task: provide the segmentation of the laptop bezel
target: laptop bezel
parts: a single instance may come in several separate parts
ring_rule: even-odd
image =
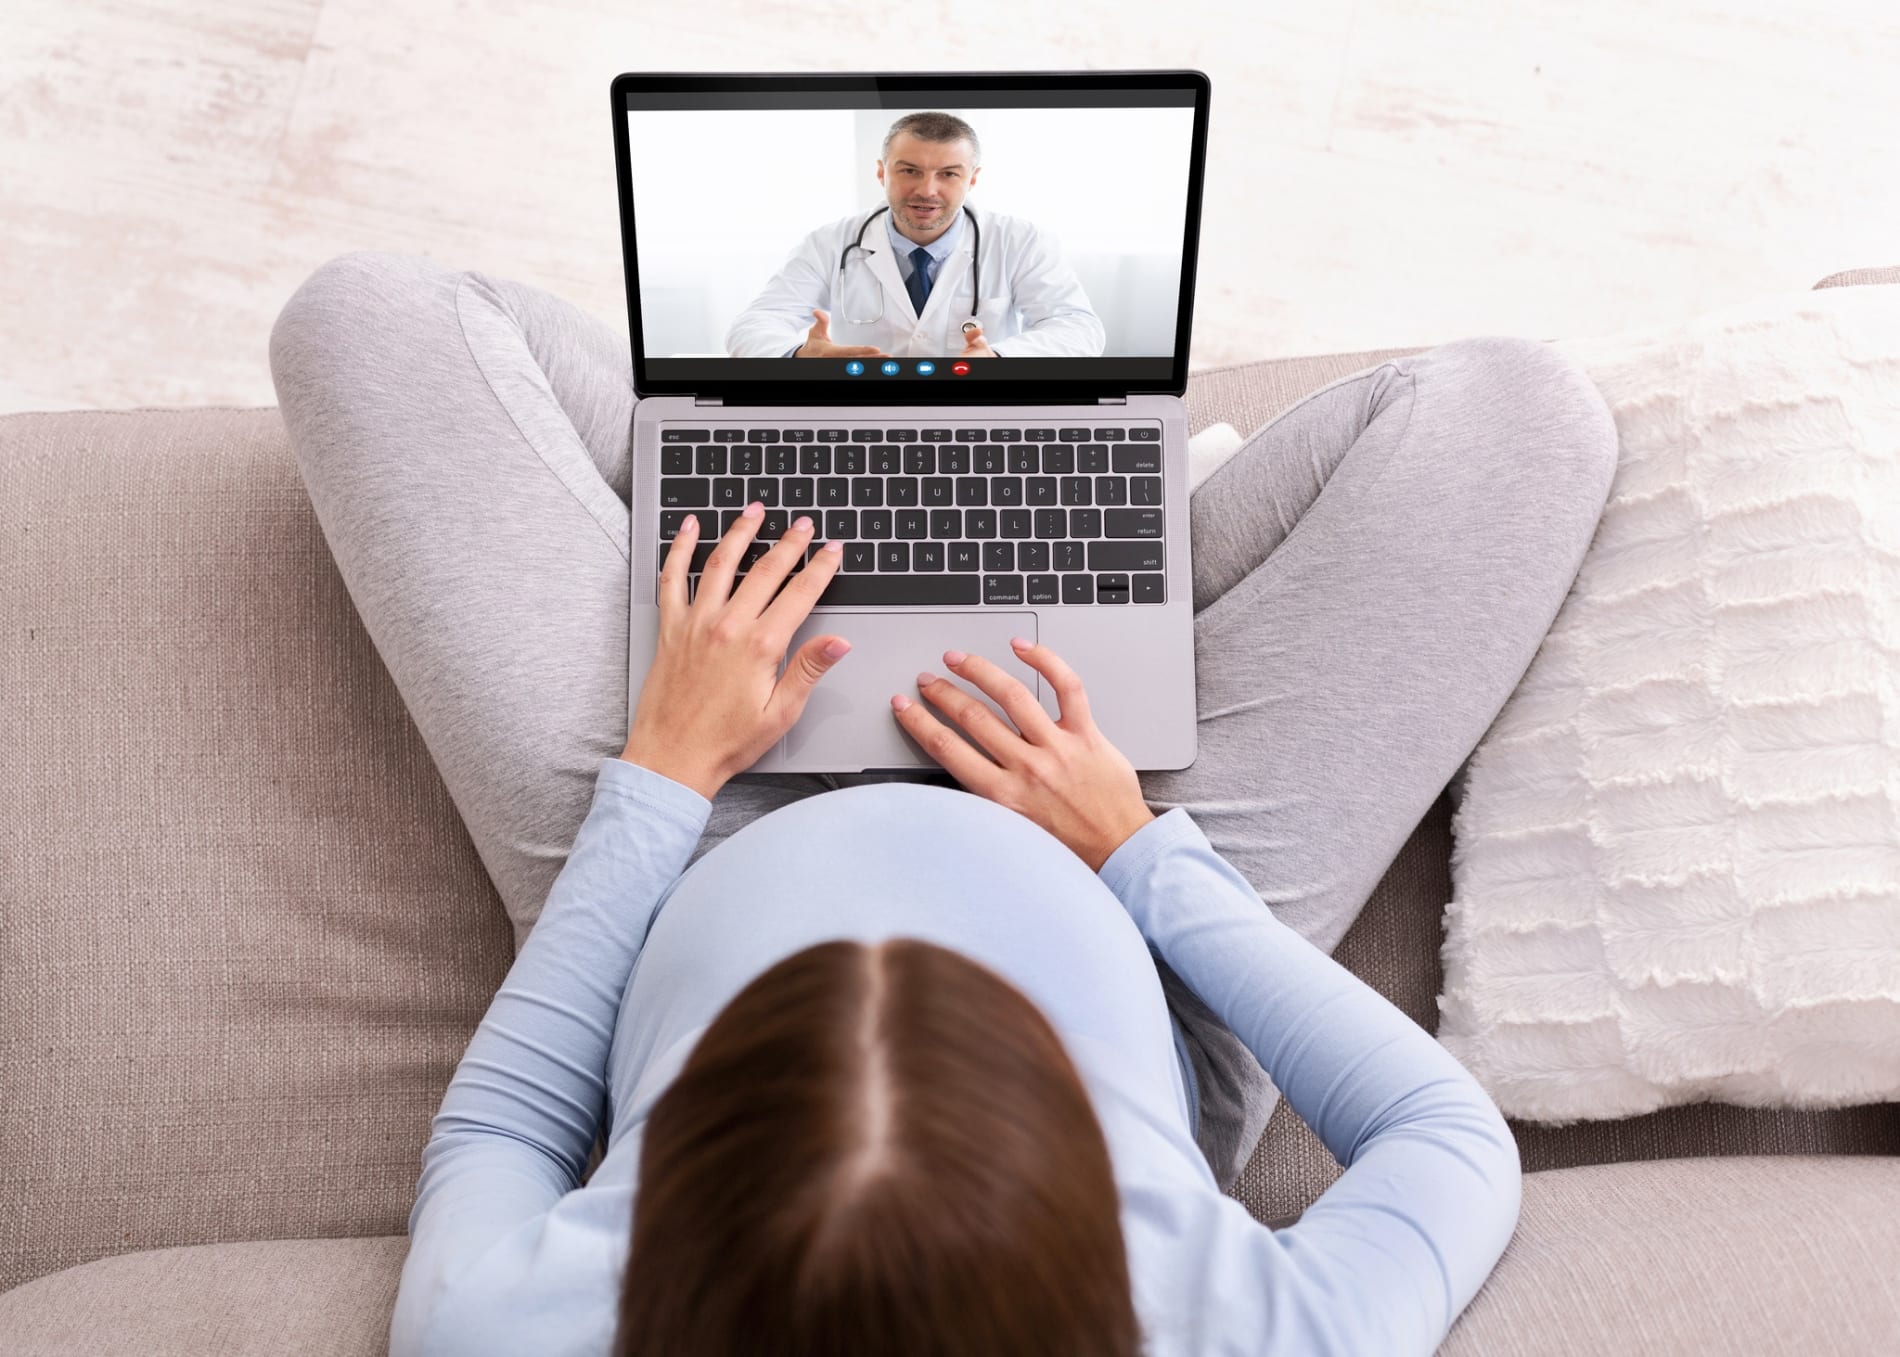
[[[621,73],[611,82],[616,174],[636,396],[690,396],[736,404],[871,406],[901,404],[969,404],[1091,402],[1140,394],[1184,395],[1186,389],[1201,216],[1211,82],[1199,69],[1063,71],[847,73]],[[961,84],[986,93],[1047,89],[1051,87],[1176,89],[1194,93],[1194,114],[1183,244],[1181,281],[1172,370],[1165,382],[1142,382],[1119,378],[955,383],[870,384],[843,376],[830,380],[656,380],[648,374],[640,305],[626,95],[633,90],[649,93],[871,92],[897,94]]]

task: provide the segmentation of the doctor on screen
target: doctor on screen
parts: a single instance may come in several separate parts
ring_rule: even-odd
[[[873,213],[859,212],[811,232],[727,332],[724,343],[731,357],[1007,356],[1101,356],[1106,332],[1054,241],[1027,221],[972,207],[965,201],[980,169],[980,145],[970,124],[949,113],[921,112],[901,117],[888,131],[876,172],[887,202]]]

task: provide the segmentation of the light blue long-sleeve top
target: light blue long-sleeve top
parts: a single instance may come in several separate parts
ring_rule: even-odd
[[[1277,919],[1180,807],[1144,824],[1096,872],[1028,818],[960,789],[894,781],[811,795],[755,820],[684,871],[712,804],[682,783],[618,758],[606,758],[569,859],[451,1081],[427,1143],[391,1331],[392,1357],[608,1353],[614,1333],[645,1117],[705,1028],[736,992],[775,961],[823,940],[917,937],[956,949],[1005,975],[1046,1013],[1080,1071],[1111,1150],[1136,1312],[1151,1354],[1423,1354],[1433,1351],[1497,1262],[1517,1222],[1521,1181],[1516,1146],[1494,1104],[1449,1052],[1380,995]],[[1219,1190],[1192,1134],[1187,1079],[1150,950],[1168,961],[1256,1054],[1284,1096],[1346,1169],[1292,1227],[1272,1232]],[[609,1150],[585,1187],[580,1182],[603,1121]]]

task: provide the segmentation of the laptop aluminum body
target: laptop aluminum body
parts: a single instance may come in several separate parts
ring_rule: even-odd
[[[1019,635],[1049,647],[1082,678],[1095,724],[1138,770],[1179,769],[1197,756],[1187,422],[1183,401],[1206,129],[1207,81],[1198,71],[835,76],[622,75],[612,83],[637,401],[632,428],[629,721],[658,646],[658,566],[665,552],[660,495],[667,430],[737,439],[740,430],[824,431],[832,439],[859,430],[1100,430],[1159,429],[1164,601],[1151,603],[816,606],[788,642],[788,657],[811,635],[834,632],[850,639],[853,649],[820,679],[797,723],[748,772],[876,773],[942,769],[898,724],[889,700],[897,692],[921,702],[915,683],[920,669],[943,675],[1013,724],[974,684],[947,673],[941,655],[949,647],[984,656],[1023,682],[1053,719],[1061,715],[1055,691],[1009,645]],[[1180,317],[1168,376],[1103,392],[1099,382],[950,378],[898,381],[869,373],[839,381],[833,359],[791,359],[828,369],[794,384],[753,375],[785,360],[714,359],[681,378],[663,380],[644,342],[627,111],[644,97],[650,106],[709,105],[742,91],[769,108],[777,98],[824,101],[828,89],[875,89],[889,107],[903,108],[919,93],[983,91],[995,99],[1014,89],[1058,96],[1071,89],[1099,101],[1116,87],[1141,82],[1175,87],[1191,94],[1194,120],[1180,271]],[[810,550],[824,543],[822,509],[791,507],[821,525]],[[1016,364],[1055,364],[1063,360],[1021,358]],[[1108,363],[1114,354],[1067,363]]]

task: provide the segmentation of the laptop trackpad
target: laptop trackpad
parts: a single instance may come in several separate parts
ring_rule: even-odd
[[[783,757],[802,763],[821,760],[825,772],[854,772],[885,768],[941,767],[901,726],[889,701],[894,693],[922,702],[915,683],[918,672],[929,669],[986,705],[1007,724],[1014,725],[1000,707],[973,684],[945,670],[941,652],[953,647],[991,660],[1037,695],[1040,675],[1015,655],[1009,643],[1014,635],[1038,641],[1037,614],[1032,610],[976,613],[818,613],[808,617],[791,638],[786,654],[790,656],[811,636],[836,632],[851,642],[853,649],[825,674],[811,694],[800,717],[783,739]],[[933,716],[961,736],[960,727],[932,704],[924,704]]]

